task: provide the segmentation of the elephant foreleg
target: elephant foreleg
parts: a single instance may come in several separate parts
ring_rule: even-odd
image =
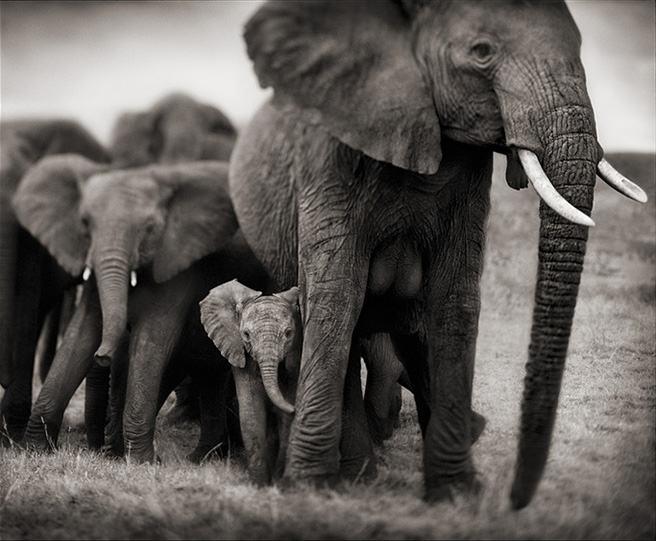
[[[448,317],[437,318],[439,322],[428,331],[428,361],[431,368],[431,413],[424,440],[424,458],[425,496],[430,502],[453,497],[452,490],[474,490],[477,485],[471,454],[471,396],[478,317],[478,309],[466,309],[467,304],[460,301],[454,306],[449,303],[444,307]]]
[[[344,385],[355,327],[363,305],[367,281],[368,259],[358,251],[353,235],[346,231],[334,231],[334,225],[343,223],[346,214],[321,218],[315,221],[313,217],[299,215],[299,239],[309,238],[313,241],[307,246],[299,246],[299,284],[301,291],[301,308],[304,324],[302,359],[296,401],[295,417],[292,425],[284,475],[292,479],[306,478],[318,483],[333,482],[339,471],[339,445],[341,432]]]
[[[32,410],[25,434],[25,445],[31,448],[44,449],[54,448],[64,412],[71,398],[88,372],[93,362],[93,354],[100,344],[101,324],[102,319],[97,291],[94,285],[86,284],[80,302],[62,340],[50,370]]]
[[[139,298],[134,300],[135,304],[143,308],[132,328],[130,340],[128,377],[125,407],[123,418],[124,441],[126,457],[137,462],[151,462],[155,460],[154,442],[155,424],[159,406],[158,398],[165,368],[169,362],[178,343],[183,330],[191,302],[189,276],[179,276],[161,285],[147,286],[140,292],[134,292]]]
[[[247,458],[247,466],[250,478],[255,483],[259,485],[265,485],[271,482],[271,457],[267,456],[267,426],[266,393],[260,376],[256,371],[255,363],[249,358],[244,368],[233,368],[233,372],[239,407],[239,415],[241,432]]]

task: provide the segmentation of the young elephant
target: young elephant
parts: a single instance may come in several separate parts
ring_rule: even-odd
[[[266,296],[233,280],[213,288],[201,304],[201,319],[207,333],[221,353],[232,364],[239,406],[239,414],[242,436],[247,456],[248,469],[251,479],[258,484],[267,484],[282,474],[290,428],[300,365],[302,332],[298,302],[298,288],[294,287],[284,292]]]
[[[214,284],[229,278],[216,273],[233,253],[221,252],[231,246],[237,224],[227,190],[227,164],[223,162],[201,162],[176,165],[160,165],[120,171],[101,171],[95,164],[78,157],[67,156],[43,161],[33,169],[13,200],[18,219],[52,254],[69,273],[89,279],[93,271],[95,281],[87,286],[58,351],[51,371],[33,408],[27,430],[26,444],[39,448],[50,448],[46,435],[55,440],[63,412],[74,391],[87,373],[93,360],[106,365],[119,355],[125,340],[129,339],[129,356],[125,414],[123,426],[126,446],[135,461],[150,461],[154,459],[153,437],[160,385],[166,367],[174,354],[192,310]],[[224,269],[234,270],[227,263]]]

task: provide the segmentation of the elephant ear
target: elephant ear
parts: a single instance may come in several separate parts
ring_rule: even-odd
[[[239,316],[241,308],[246,301],[260,296],[261,292],[250,289],[234,279],[212,289],[206,298],[200,301],[201,321],[207,333],[221,353],[233,366],[244,368],[246,361],[244,347],[239,330]]]
[[[50,253],[64,270],[74,276],[79,276],[83,270],[90,241],[81,223],[78,208],[82,186],[91,175],[107,170],[109,166],[96,163],[84,157],[73,154],[63,154],[43,158],[23,176],[15,193],[12,202],[19,223],[33,235]]]
[[[299,308],[299,296],[300,292],[299,287],[295,286],[287,290],[279,293],[274,293],[273,296],[280,298],[284,300],[297,309]]]
[[[432,98],[412,51],[411,23],[400,5],[391,1],[370,2],[362,1],[325,1],[307,2],[271,2],[264,5],[247,23],[244,34],[249,54],[262,87],[273,87],[276,100],[285,107],[291,104],[301,109],[306,120],[320,124],[341,141],[375,159],[417,172],[431,174],[437,171],[441,158],[439,123]]]
[[[157,181],[165,186],[172,188],[169,202],[168,213],[160,247],[153,260],[153,274],[156,282],[165,282],[200,259],[225,247],[231,240],[238,227],[237,219],[229,196],[227,175],[228,167],[226,162],[199,162],[174,166],[153,166],[152,171]]]

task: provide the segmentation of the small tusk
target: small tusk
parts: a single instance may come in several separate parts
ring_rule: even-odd
[[[627,197],[641,203],[647,203],[648,197],[642,188],[622,175],[603,157],[597,167],[597,175],[610,186]]]
[[[131,271],[130,280],[131,285],[132,287],[136,287],[137,283],[137,276],[136,271]]]
[[[540,197],[547,205],[560,215],[569,220],[580,225],[591,227],[595,225],[594,221],[563,198],[554,187],[542,168],[536,155],[531,151],[524,149],[518,149],[518,155],[527,176],[529,180]]]
[[[88,281],[91,275],[91,268],[88,266],[87,265],[84,269],[82,277],[83,281]]]

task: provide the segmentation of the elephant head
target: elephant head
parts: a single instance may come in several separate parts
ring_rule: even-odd
[[[295,408],[282,396],[278,379],[278,368],[283,361],[288,370],[297,370],[300,359],[300,342],[302,335],[298,302],[299,291],[297,287],[268,296],[243,285],[235,279],[214,288],[201,303],[201,319],[206,331],[223,356],[235,367],[243,369],[246,365],[246,352],[258,364],[265,390],[272,403],[285,413],[292,414]]]
[[[541,199],[538,267],[533,323],[525,383],[518,459],[511,499],[517,509],[528,504],[541,477],[548,454],[587,240],[596,174],[626,196],[644,203],[645,192],[615,171],[602,157],[580,54],[581,37],[564,1],[469,1],[392,0],[378,2],[354,1],[268,2],[247,23],[244,36],[261,85],[274,88],[274,104],[326,129],[334,138],[376,160],[413,172],[417,182],[439,171],[447,139],[508,154],[507,182],[516,189],[531,183]]]
[[[66,155],[42,160],[25,177],[14,197],[13,204],[20,223],[49,250],[61,266],[71,274],[88,279],[93,270],[95,274],[100,297],[103,321],[102,343],[94,355],[100,364],[109,364],[126,327],[129,282],[136,286],[137,271],[148,270],[156,283],[168,280],[203,257],[220,249],[235,234],[237,224],[227,189],[227,165],[222,162],[202,162],[171,166],[159,165],[127,170],[113,170],[106,166],[100,166],[78,156]]]
[[[177,93],[165,97],[147,111],[125,113],[119,117],[113,131],[110,152],[116,164],[130,167],[146,165],[152,163],[179,163],[198,160],[228,160],[236,139],[236,130],[228,118],[217,108],[201,103],[186,95]]]

